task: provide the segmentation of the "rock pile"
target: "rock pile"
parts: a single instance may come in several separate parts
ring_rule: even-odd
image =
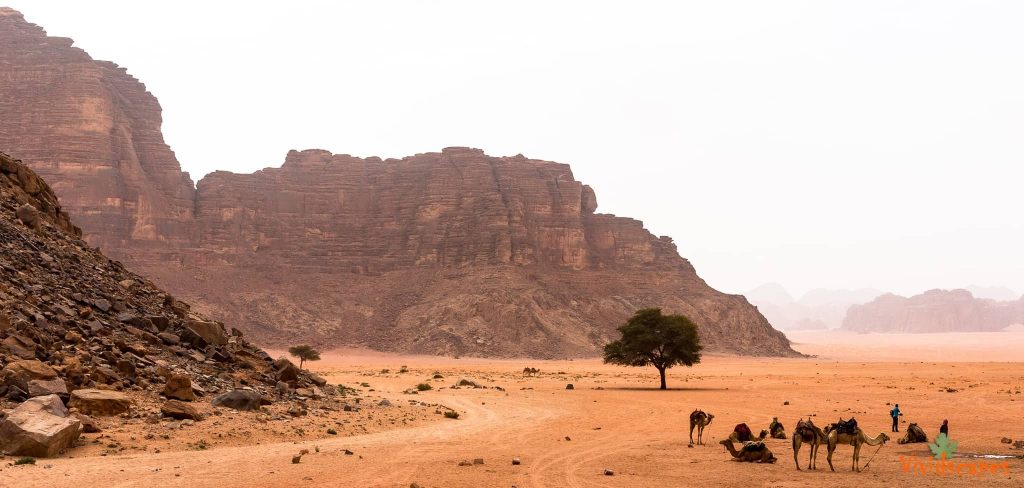
[[[321,378],[314,379],[286,360],[273,361],[269,355],[248,343],[237,330],[227,331],[223,325],[191,311],[190,307],[86,244],[46,183],[21,163],[0,152],[0,407],[12,408],[0,428],[0,451],[45,456],[69,447],[83,427],[79,417],[68,412],[65,403],[80,416],[116,416],[130,413],[133,407],[132,392],[161,394],[169,400],[163,411],[168,417],[196,419],[200,416],[186,402],[224,392],[227,396],[257,399],[246,404],[246,410],[305,388],[323,395]],[[55,401],[61,408],[49,408]]]

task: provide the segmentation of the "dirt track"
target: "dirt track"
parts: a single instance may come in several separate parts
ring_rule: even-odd
[[[760,431],[777,414],[789,432],[798,418],[813,415],[818,425],[854,414],[868,433],[888,432],[886,401],[899,401],[908,421],[919,422],[932,437],[943,417],[948,418],[961,452],[1022,454],[999,442],[1001,436],[1024,439],[1019,421],[1024,413],[1024,372],[1014,363],[851,362],[825,359],[775,360],[710,357],[693,369],[676,369],[670,376],[670,391],[657,391],[653,371],[605,366],[595,361],[555,362],[463,360],[379,356],[329,356],[315,365],[334,383],[371,382],[377,393],[390,398],[397,408],[408,408],[407,399],[441,403],[462,413],[458,420],[438,418],[418,426],[370,434],[298,443],[289,442],[241,447],[215,447],[209,450],[80,457],[37,461],[38,465],[0,469],[0,486],[359,486],[408,487],[413,481],[425,487],[728,486],[816,487],[827,486],[960,486],[968,481],[955,477],[921,476],[902,472],[899,456],[928,457],[925,445],[884,445],[864,473],[850,473],[850,446],[841,446],[834,457],[837,473],[829,472],[823,447],[817,472],[795,471],[790,441],[774,440],[768,443],[780,461],[772,466],[735,463],[718,443],[741,421]],[[687,415],[697,406],[717,416],[706,432],[706,446],[687,447]],[[1024,460],[1012,459],[1009,474],[969,480],[971,484],[1018,486],[1024,475]],[[506,390],[445,388],[462,375]],[[400,392],[429,378],[437,370],[446,378],[430,381],[437,389],[412,396]],[[528,364],[542,369],[540,378],[522,378],[518,371]],[[371,374],[386,366],[395,372],[402,363],[410,366],[409,373]],[[291,456],[303,448],[314,450],[298,464],[291,464]],[[485,465],[458,466],[459,461],[484,457]],[[864,447],[862,466],[876,449]],[[513,456],[523,460],[520,466],[510,464]],[[604,468],[614,469],[614,476],[603,476]],[[801,453],[801,464],[806,466],[806,448]]]

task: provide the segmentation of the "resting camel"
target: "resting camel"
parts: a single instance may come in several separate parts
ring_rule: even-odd
[[[852,470],[860,472],[860,467],[859,463],[861,446],[865,444],[872,446],[882,445],[890,439],[883,431],[873,438],[869,437],[858,426],[852,434],[844,433],[836,429],[830,430],[827,435],[828,449],[827,460],[831,470],[835,471],[832,462],[832,456],[838,445],[842,444],[853,446],[854,452],[853,451]]]
[[[538,375],[540,370],[536,368],[528,367],[527,367],[523,369],[523,375],[524,377],[531,376],[536,376]]]
[[[742,443],[754,441],[762,441],[768,437],[768,433],[766,430],[762,430],[757,437],[753,436],[749,428],[744,424],[738,424],[734,429],[734,431],[729,435],[728,439],[735,443]]]
[[[752,442],[744,443],[741,450],[737,451],[729,438],[718,442],[725,446],[728,451],[736,461],[743,462],[773,463],[777,460],[767,445],[762,442]]]
[[[703,429],[712,422],[714,415],[709,413],[706,413],[700,410],[695,410],[690,415],[690,445],[694,445],[693,436],[694,427],[697,427],[698,431],[698,439],[697,444],[699,445],[703,444],[702,439]]]
[[[810,451],[808,469],[812,470],[816,469],[816,459],[819,448],[821,444],[827,444],[827,436],[821,429],[814,425],[810,418],[805,421],[801,419],[796,426],[793,433],[792,441],[794,460],[799,471],[798,453],[803,443],[808,443]]]
[[[899,444],[920,443],[928,442],[926,433],[915,423],[910,423],[904,436],[904,437],[897,441]]]

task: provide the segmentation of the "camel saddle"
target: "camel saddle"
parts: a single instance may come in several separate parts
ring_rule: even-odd
[[[737,435],[737,439],[742,442],[746,442],[751,441],[753,437],[751,429],[744,423],[736,425],[734,430]]]
[[[758,452],[763,450],[767,447],[763,441],[748,441],[743,444],[742,451],[751,452]]]
[[[836,429],[839,433],[852,435],[855,434],[858,427],[856,419],[851,417],[849,420],[845,420],[841,419],[836,423]]]

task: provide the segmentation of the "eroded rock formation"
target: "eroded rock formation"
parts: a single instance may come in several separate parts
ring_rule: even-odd
[[[719,293],[703,282],[667,237],[654,237],[636,220],[598,213],[595,192],[575,179],[567,165],[522,157],[491,157],[476,149],[456,148],[394,160],[363,159],[316,150],[289,153],[282,167],[244,175],[216,171],[199,181],[195,191],[160,135],[160,106],[142,85],[115,65],[92,60],[67,39],[51,38],[10,9],[0,11],[0,93],[0,145],[24,160],[50,181],[88,240],[195,304],[200,310],[235,324],[263,343],[282,345],[303,341],[420,353],[550,357],[596,355],[622,322],[638,308],[657,307],[689,315],[699,325],[708,351],[766,355],[794,355],[787,342],[742,296]]]

